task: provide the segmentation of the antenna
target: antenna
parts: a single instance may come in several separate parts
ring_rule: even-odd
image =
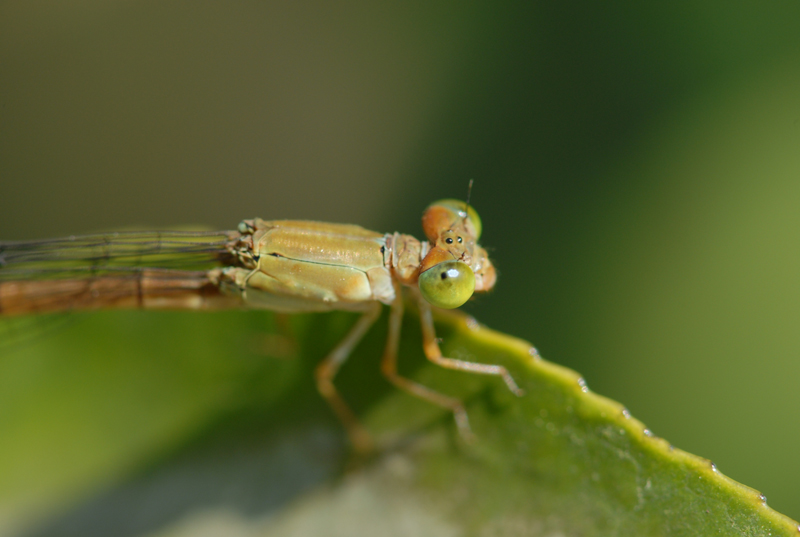
[[[465,222],[468,215],[469,201],[470,203],[471,194],[472,186],[473,188],[474,179],[470,179],[469,182],[468,187],[468,191],[466,200],[465,205],[463,219]]]

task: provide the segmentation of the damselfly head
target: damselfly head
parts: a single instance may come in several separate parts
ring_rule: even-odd
[[[444,308],[455,308],[464,304],[472,295],[474,291],[485,291],[492,288],[496,280],[496,274],[485,250],[476,244],[481,232],[481,221],[476,211],[465,202],[453,199],[436,201],[428,207],[423,216],[423,227],[426,235],[430,242],[430,248],[420,265],[419,287],[425,299],[434,305]]]

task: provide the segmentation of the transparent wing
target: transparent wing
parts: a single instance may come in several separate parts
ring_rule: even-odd
[[[96,272],[123,267],[140,267],[144,266],[190,270],[202,270],[217,263],[229,254],[228,246],[238,233],[230,231],[214,232],[170,231],[147,231],[143,232],[120,232],[28,241],[0,241],[0,281],[15,279],[66,277],[71,273],[79,277],[86,272]]]
[[[146,293],[155,293],[164,300],[188,293],[198,296],[219,292],[208,280],[207,271],[216,266],[233,263],[229,247],[238,236],[237,232],[146,231],[108,233],[29,241],[0,241],[0,347],[17,344],[69,322],[64,313],[76,310],[109,307],[137,307]]]

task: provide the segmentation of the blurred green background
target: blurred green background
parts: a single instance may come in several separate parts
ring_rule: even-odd
[[[0,4],[0,238],[23,239],[138,226],[159,227],[193,224],[229,229],[245,218],[304,218],[357,223],[372,229],[420,234],[420,212],[433,199],[465,196],[468,180],[474,178],[473,202],[484,222],[483,239],[500,271],[497,289],[466,308],[488,326],[534,342],[544,357],[582,372],[592,390],[622,402],[653,431],[683,449],[713,460],[723,473],[763,492],[773,508],[800,519],[800,150],[800,2],[683,1],[657,6],[626,3],[405,3],[394,6],[372,2],[328,3],[92,2],[24,2]]]

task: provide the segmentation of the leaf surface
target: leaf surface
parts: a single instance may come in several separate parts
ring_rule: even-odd
[[[335,382],[382,447],[371,460],[355,458],[347,448],[343,431],[315,391],[312,369],[355,320],[350,314],[296,316],[288,324],[260,311],[205,314],[116,312],[81,316],[77,322],[40,341],[5,351],[0,367],[0,535],[245,535],[446,535],[461,536],[654,535],[798,535],[798,523],[768,508],[759,493],[720,474],[709,461],[684,452],[652,434],[619,404],[591,392],[577,373],[541,359],[530,344],[488,329],[461,315],[441,316],[436,323],[446,356],[506,366],[526,393],[521,398],[511,394],[499,379],[438,368],[424,360],[416,316],[405,317],[400,357],[400,372],[436,390],[465,399],[477,442],[464,444],[447,412],[398,391],[377,374],[385,332],[383,317],[343,368]]]

